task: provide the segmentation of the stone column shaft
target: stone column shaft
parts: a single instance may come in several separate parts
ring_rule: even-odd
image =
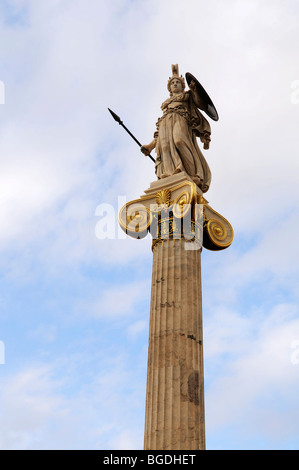
[[[199,450],[205,448],[204,391],[202,319],[201,270],[201,249],[190,250],[191,244],[182,239],[170,239],[159,242],[153,249],[153,262],[148,360],[144,450]]]

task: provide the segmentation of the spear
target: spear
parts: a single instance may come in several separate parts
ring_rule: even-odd
[[[137,140],[135,136],[131,133],[123,123],[120,118],[120,117],[115,114],[112,110],[108,108],[109,111],[112,116],[116,122],[118,122],[126,131],[133,139],[139,146],[140,147],[142,147],[141,143]],[[149,153],[148,157],[149,156],[154,163],[155,161],[155,160]]]

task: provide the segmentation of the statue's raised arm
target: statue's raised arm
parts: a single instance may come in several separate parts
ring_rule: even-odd
[[[172,75],[169,79],[167,85],[170,97],[160,105],[163,113],[156,123],[156,130],[154,134],[154,138],[150,144],[141,146],[141,151],[147,155],[155,148],[157,155],[155,168],[158,179],[173,175],[182,171],[186,172],[200,188],[204,192],[208,191],[211,181],[211,173],[208,165],[195,139],[199,137],[205,149],[209,148],[211,132],[210,124],[200,111],[201,110],[214,120],[218,120],[218,114],[210,98],[194,76],[189,73],[186,74],[186,80],[190,89],[185,91],[185,78],[179,75],[178,65],[172,65]]]

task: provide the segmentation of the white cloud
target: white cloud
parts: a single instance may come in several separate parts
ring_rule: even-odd
[[[135,358],[135,368],[128,363],[129,354],[125,350],[121,353],[113,354],[101,351],[102,357],[97,368],[93,368],[91,375],[87,374],[85,369],[95,362],[93,356],[86,356],[82,364],[82,357],[75,354],[55,357],[55,362],[21,367],[17,372],[7,374],[0,387],[0,405],[1,417],[0,448],[5,450],[50,449],[112,449],[125,448],[138,449],[142,448],[142,437],[138,430],[142,427],[144,418],[143,409],[144,380],[145,376],[143,369],[144,356]],[[81,374],[81,381],[78,385],[78,374]]]
[[[16,69],[11,69],[8,79],[10,100],[4,107],[9,120],[2,129],[2,152],[9,164],[2,174],[2,239],[6,244],[11,238],[36,237],[35,222],[44,227],[45,210],[48,206],[57,211],[62,201],[70,201],[75,190],[90,200],[80,221],[89,230],[90,211],[102,202],[111,203],[111,196],[125,194],[130,198],[138,197],[154,177],[153,167],[142,158],[135,143],[111,118],[107,111],[107,106],[114,108],[142,141],[151,139],[161,102],[166,96],[166,84],[172,62],[179,62],[182,74],[189,69],[203,81],[220,111],[220,123],[212,123],[213,138],[211,150],[206,154],[213,171],[213,182],[208,198],[212,206],[221,211],[244,231],[254,223],[257,228],[266,212],[270,215],[275,209],[284,210],[291,186],[295,188],[296,171],[290,170],[297,161],[289,151],[282,157],[283,148],[292,144],[292,134],[285,138],[291,115],[296,110],[289,100],[293,56],[289,47],[287,59],[284,54],[288,44],[282,35],[283,46],[277,52],[277,60],[269,63],[269,54],[272,50],[272,25],[279,17],[289,21],[286,10],[279,3],[263,6],[263,15],[256,15],[261,6],[254,2],[230,3],[229,9],[217,2],[200,6],[201,15],[193,15],[199,3],[191,1],[188,8],[173,2],[158,2],[155,9],[146,2],[124,11],[121,2],[109,7],[105,2],[92,2],[87,10],[81,2],[50,5],[32,1],[29,6],[29,26],[12,31],[7,27],[2,27],[11,48],[8,52],[19,63],[21,57],[26,57],[32,68],[25,68],[20,88],[15,82]],[[200,62],[194,58],[193,48],[188,47],[188,37],[192,37],[192,45],[200,44],[207,24],[219,34],[209,36],[210,47],[201,47]],[[57,240],[68,221],[67,205],[61,223],[55,226]],[[171,39],[176,28],[185,39],[177,42],[174,52]],[[76,249],[82,260],[86,255],[84,235]],[[146,58],[141,69],[138,64],[138,58],[146,50]],[[40,60],[34,60],[28,53],[34,46]],[[289,42],[297,33],[290,23]],[[119,42],[123,42],[124,54],[118,55]],[[107,178],[111,183],[103,199],[102,189],[107,187]],[[145,13],[149,13],[146,23],[138,21]],[[172,31],[166,35],[165,17]],[[276,141],[274,146],[273,129],[278,127]],[[100,149],[98,163],[95,159],[96,149]],[[242,46],[244,55],[236,60]],[[75,216],[70,219],[77,231]],[[147,35],[149,29],[155,30],[155,35]],[[219,46],[220,31],[228,33],[223,35]],[[117,138],[117,150],[112,147]],[[256,30],[254,38],[250,32]]]
[[[299,335],[299,329],[298,310],[296,305],[288,304],[275,306],[266,316],[263,312],[248,312],[246,316],[239,314],[222,311],[207,322],[205,343],[206,347],[206,372],[209,378],[206,394],[207,408],[207,421],[208,435],[223,428],[227,424],[236,426],[243,437],[241,444],[246,447],[248,436],[248,423],[250,423],[250,433],[254,433],[267,441],[267,435],[271,434],[273,448],[279,448],[281,436],[290,438],[294,433],[294,429],[298,430],[298,417],[295,409],[293,416],[290,411],[298,401],[296,392],[299,382],[299,369],[291,362],[292,348],[292,343]],[[282,418],[282,409],[287,413]],[[278,424],[273,428],[273,421]],[[227,359],[223,360],[226,355]]]
[[[137,450],[135,449],[140,450],[140,439],[139,442],[136,438],[136,433],[139,432],[136,428],[135,432],[131,431],[126,431],[128,430],[123,431],[111,439],[110,443],[111,449],[126,450],[130,449]]]
[[[37,368],[32,367],[20,372],[6,381],[5,385],[2,383],[0,390],[1,403],[2,429],[0,436],[0,449],[20,449],[33,448],[39,439],[39,430],[47,428],[49,417],[59,420],[67,413],[67,407],[61,395],[53,391],[53,386],[50,371],[47,367],[42,366]]]
[[[140,334],[141,333],[148,330],[148,319],[144,320],[139,320],[133,323],[127,328],[127,332],[129,336],[130,339],[136,339]]]

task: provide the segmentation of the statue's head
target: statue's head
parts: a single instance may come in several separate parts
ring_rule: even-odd
[[[171,97],[174,93],[178,93],[184,91],[185,87],[185,81],[183,75],[179,76],[179,69],[177,63],[176,65],[172,65],[172,77],[170,77],[167,84],[167,88]]]

